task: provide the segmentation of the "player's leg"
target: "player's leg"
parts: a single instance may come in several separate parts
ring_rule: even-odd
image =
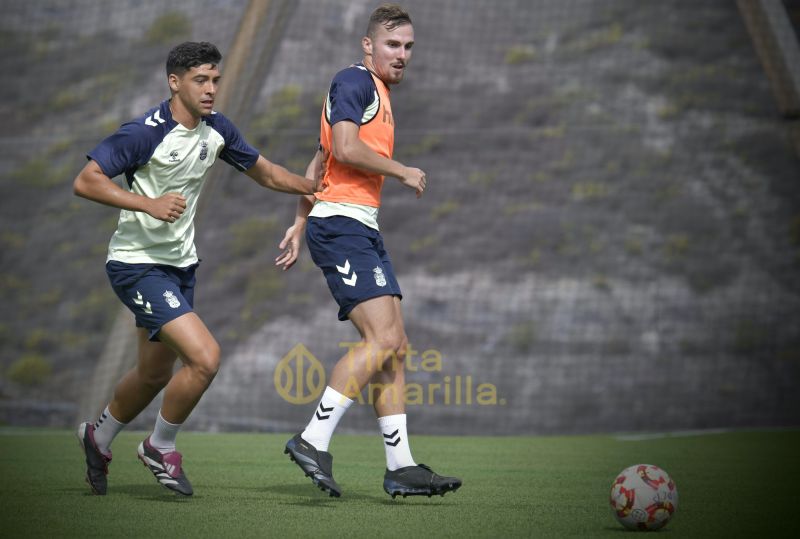
[[[361,341],[350,347],[334,368],[330,384],[325,390],[306,428],[287,443],[285,451],[314,483],[334,496],[341,494],[332,476],[332,457],[327,450],[333,432],[341,417],[354,400],[348,397],[356,396],[382,366],[383,361],[398,349],[404,338],[395,318],[392,296],[400,292],[391,288],[384,277],[380,252],[380,236],[378,231],[348,217],[336,216],[325,218],[309,217],[306,233],[308,247],[315,264],[323,271],[332,294],[339,305],[339,320],[351,320],[360,333]]]
[[[191,495],[193,490],[182,468],[182,455],[175,448],[175,440],[180,428],[209,386],[219,368],[220,349],[216,341],[200,318],[193,312],[188,312],[165,324],[158,334],[160,341],[176,353],[183,363],[182,367],[173,375],[166,386],[162,404],[153,433],[142,442],[138,449],[139,457],[163,486],[184,495]]]
[[[190,312],[165,324],[159,333],[159,339],[177,353],[184,365],[171,377],[166,387],[161,412],[162,416],[171,423],[183,423],[187,418],[210,384],[218,371],[220,359],[220,348],[217,342],[206,326],[196,313]]]
[[[396,297],[391,297],[395,313],[394,320],[399,327],[395,330],[402,335],[402,339],[395,352],[390,353],[380,369],[374,373],[369,382],[371,393],[370,397],[377,417],[401,414],[405,414],[405,401],[404,397],[405,381],[405,360],[408,344],[408,340],[405,332],[400,299]]]
[[[106,494],[108,466],[112,459],[111,444],[116,435],[148,405],[168,382],[172,373],[172,366],[176,357],[173,351],[161,343],[148,341],[148,332],[140,327],[137,331],[138,347],[137,365],[120,380],[115,388],[112,400],[94,423],[86,422],[79,426],[78,436],[86,458],[87,468],[86,480],[95,494]]]
[[[384,445],[387,466],[384,478],[384,490],[392,496],[425,495],[430,496],[456,490],[462,485],[460,478],[440,476],[424,464],[416,464],[411,454],[407,429],[407,417],[405,411],[405,371],[404,364],[408,343],[405,333],[401,304],[399,297],[392,297],[395,311],[394,319],[398,325],[398,329],[403,335],[403,340],[396,356],[382,363],[382,369],[374,374],[371,380],[371,395]]]
[[[122,378],[115,387],[113,398],[94,423],[86,422],[79,426],[78,436],[86,457],[87,469],[86,479],[93,492],[101,495],[106,493],[108,468],[112,455],[110,446],[117,434],[147,406],[167,384],[172,374],[173,364],[177,356],[169,347],[159,342],[149,341],[147,329],[137,328],[138,349],[137,365]]]
[[[354,399],[382,368],[384,363],[397,363],[396,358],[401,347],[406,340],[402,330],[402,321],[397,318],[392,296],[379,296],[367,300],[355,306],[349,314],[349,318],[361,335],[361,340],[349,347],[348,351],[336,364],[332,372],[329,384],[307,426],[301,434],[302,438],[321,451],[327,451],[333,433],[340,419]]]
[[[80,425],[78,434],[87,461],[87,480],[95,493],[104,494],[106,489],[106,477],[111,456],[109,446],[114,437],[127,423],[139,414],[170,381],[175,360],[182,351],[168,342],[159,341],[158,335],[174,321],[188,314],[197,319],[192,310],[196,264],[183,268],[150,264],[130,264],[110,260],[105,266],[112,287],[119,298],[134,314],[138,331],[138,351],[137,366],[125,375],[116,386],[113,398],[96,423],[85,422]],[[163,448],[174,449],[174,436],[179,425],[166,422],[160,412],[153,439],[163,439]],[[218,364],[218,347],[212,336],[208,348],[216,350],[216,361]],[[209,341],[200,338],[199,342],[206,346]],[[209,333],[201,321],[201,331]],[[192,364],[204,364],[203,359],[199,359]],[[169,469],[181,469],[173,466]]]
[[[405,467],[417,465],[412,457],[406,427],[405,398],[405,358],[408,345],[408,340],[405,334],[400,298],[393,297],[394,319],[399,326],[398,330],[402,333],[403,339],[396,353],[392,354],[382,365],[381,369],[374,374],[370,380],[370,396],[383,437],[387,466],[387,470],[392,471]]]
[[[168,346],[161,342],[150,340],[146,328],[137,328],[138,354],[137,365],[122,378],[115,388],[113,398],[108,407],[111,417],[117,422],[127,424],[142,412],[167,384],[172,376],[174,362],[177,358],[177,354]]]
[[[357,346],[351,347],[348,351],[337,363],[332,371],[329,386],[350,398],[355,397],[369,382],[376,373],[382,371],[386,362],[391,363],[394,358],[399,358],[404,352],[404,346],[407,342],[404,332],[402,318],[395,306],[398,299],[389,295],[385,295],[369,299],[355,306],[349,314],[349,318],[360,334],[361,340]]]
[[[339,421],[353,401],[350,397],[357,395],[381,367],[383,362],[405,341],[402,332],[398,332],[392,296],[377,296],[361,302],[350,311],[349,318],[363,338],[357,346],[353,346],[337,363],[333,371],[330,384],[326,389],[306,428],[288,442],[285,450],[318,487],[334,496],[338,496],[342,493],[332,474],[332,455],[327,451],[330,439]]]

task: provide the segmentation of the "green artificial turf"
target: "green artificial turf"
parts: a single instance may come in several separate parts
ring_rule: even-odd
[[[335,476],[344,491],[342,498],[329,498],[313,486],[281,451],[290,435],[182,433],[179,438],[185,469],[196,491],[192,498],[180,498],[160,486],[136,458],[136,447],[145,433],[122,433],[115,442],[107,497],[92,496],[85,484],[83,457],[73,432],[58,430],[1,429],[0,440],[0,536],[5,537],[404,537],[580,537],[617,536],[624,532],[612,516],[607,500],[611,483],[620,470],[635,463],[655,464],[668,471],[677,484],[680,500],[675,517],[662,532],[674,537],[795,536],[791,523],[798,499],[797,453],[800,448],[800,430],[671,435],[639,440],[610,436],[532,437],[412,437],[414,457],[441,473],[460,476],[465,484],[458,492],[441,497],[391,498],[382,491],[384,459],[381,441],[377,436],[336,435],[331,446]]]

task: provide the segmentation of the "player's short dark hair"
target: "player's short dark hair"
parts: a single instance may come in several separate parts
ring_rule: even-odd
[[[193,67],[195,67],[206,64],[218,65],[222,58],[222,55],[214,44],[207,42],[185,42],[176,46],[169,52],[166,63],[166,67],[167,75],[174,74],[181,76]]]
[[[405,24],[412,24],[410,16],[402,7],[396,4],[386,3],[380,6],[374,11],[370,17],[367,29],[366,35],[371,38],[374,36],[378,26],[383,26],[388,30],[393,30],[398,27]]]

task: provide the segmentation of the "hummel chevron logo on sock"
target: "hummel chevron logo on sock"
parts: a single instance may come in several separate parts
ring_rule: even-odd
[[[328,408],[324,407],[322,403],[323,402],[320,402],[319,407],[319,411],[316,412],[316,416],[318,420],[325,420],[329,418],[331,414],[328,412],[332,412],[335,408],[333,406]],[[321,413],[327,413],[327,415],[321,415],[320,411]]]
[[[396,429],[393,433],[389,434],[382,434],[385,439],[385,444],[393,447],[397,446],[400,442],[401,438],[398,434],[400,429]],[[396,436],[396,440],[392,440]]]

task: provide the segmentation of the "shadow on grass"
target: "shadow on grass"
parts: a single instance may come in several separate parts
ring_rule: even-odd
[[[349,501],[369,502],[374,503],[383,501],[382,498],[355,492],[351,492],[345,491],[342,497],[337,499],[321,491],[310,483],[284,484],[279,484],[262,487],[257,490],[272,493],[288,498],[285,502],[279,502],[289,505],[311,506],[318,507],[333,507],[337,504],[345,503]]]
[[[382,505],[388,505],[397,507],[404,506],[412,507],[416,510],[423,506],[434,507],[438,508],[443,506],[450,505],[450,499],[445,500],[440,495],[430,497],[422,496],[409,496],[405,498],[399,496],[393,499],[387,496],[387,498],[379,500]]]
[[[341,498],[332,497],[321,491],[310,483],[277,484],[257,487],[240,487],[236,490],[276,495],[270,499],[282,505],[333,508],[340,504],[356,502],[364,504],[400,507],[404,506],[417,508],[421,506],[442,507],[442,498],[438,496],[427,498],[423,496],[398,497],[394,500],[387,495],[381,496],[346,490]],[[152,501],[160,503],[185,503],[194,500],[210,498],[202,494],[195,494],[189,497],[181,495],[155,484],[124,484],[109,486],[108,496],[126,496],[144,501]],[[61,492],[89,497],[96,496],[86,487],[75,486],[59,489]]]
[[[199,499],[204,497],[201,495],[196,495],[188,497],[173,492],[156,484],[149,485],[147,484],[124,484],[122,485],[109,485],[107,496],[123,495],[128,496],[142,500],[149,500],[161,502],[180,502],[191,499]],[[94,494],[88,487],[73,486],[65,488],[58,489],[61,493],[80,495],[87,497],[103,497]]]
[[[628,533],[636,533],[636,530],[631,530],[627,529],[620,525],[621,526],[607,526],[602,529],[606,532],[618,532],[627,534]],[[668,533],[672,531],[669,527],[665,527],[658,530],[656,530],[659,534]]]
[[[611,533],[616,532],[626,533],[630,533],[634,530],[629,530],[620,526],[607,526],[603,528],[603,532],[607,532]]]
[[[185,496],[171,491],[157,484],[124,484],[113,486],[113,493],[125,495],[141,500],[150,501],[182,503],[192,499],[203,499],[202,495]],[[110,485],[108,494],[112,493]]]
[[[70,486],[72,487],[67,487],[56,489],[58,493],[59,492],[67,494],[74,494],[79,495],[94,496],[91,490],[88,486]]]
[[[259,488],[258,490],[277,494],[286,497],[303,498],[278,502],[290,505],[296,505],[322,507],[333,507],[338,504],[352,502],[356,502],[387,506],[400,507],[405,506],[417,508],[421,506],[441,507],[443,499],[439,496],[428,498],[424,496],[410,496],[406,498],[399,497],[393,499],[387,495],[372,495],[361,492],[348,490],[344,486],[344,492],[341,498],[334,498],[319,490],[311,484],[279,484]]]

